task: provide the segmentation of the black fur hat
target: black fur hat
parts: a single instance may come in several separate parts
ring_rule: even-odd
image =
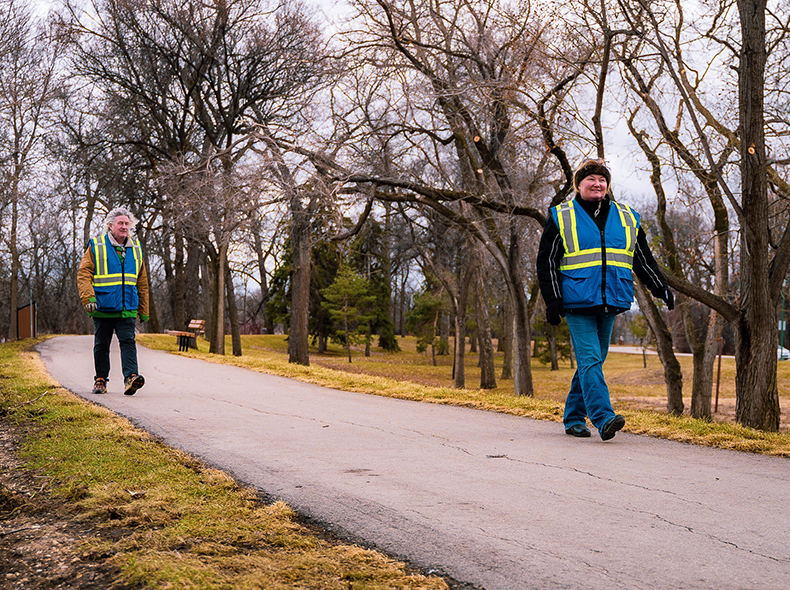
[[[610,192],[611,182],[611,174],[603,160],[587,160],[579,167],[574,176],[574,186],[575,192],[579,192],[579,183],[586,177],[594,174],[604,176],[607,183],[607,193]]]

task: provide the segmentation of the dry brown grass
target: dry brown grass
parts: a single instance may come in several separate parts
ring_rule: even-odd
[[[0,413],[4,428],[13,429],[20,444],[18,470],[36,485],[35,495],[52,497],[60,511],[46,522],[59,518],[79,524],[80,542],[70,538],[71,550],[61,558],[70,564],[59,581],[52,581],[40,567],[57,550],[58,539],[38,540],[40,556],[21,555],[39,568],[18,581],[26,588],[60,588],[64,579],[70,588],[118,588],[233,590],[313,588],[331,590],[355,588],[373,590],[447,590],[445,579],[413,572],[406,565],[380,553],[329,538],[323,532],[301,523],[292,509],[282,502],[263,504],[255,490],[242,487],[227,474],[202,464],[188,454],[168,447],[127,420],[57,387],[32,349],[33,340],[0,344]],[[8,518],[21,506],[32,506],[33,496],[17,501],[11,490],[0,488],[1,495],[15,498],[11,514],[7,513],[8,501],[0,507],[0,517]],[[82,585],[66,574],[77,572],[82,562],[91,563],[89,585]]]
[[[403,338],[400,342],[404,351],[396,363],[392,360],[393,355],[378,351],[371,352],[371,357],[358,356],[350,364],[334,352],[325,355],[311,354],[311,362],[321,366],[347,372],[362,373],[438,387],[452,387],[452,358],[448,356],[437,357],[437,367],[433,367],[429,354],[417,354],[413,339]],[[605,363],[605,372],[614,406],[626,409],[666,412],[666,388],[663,366],[656,354],[647,355],[612,352]],[[564,403],[573,370],[568,361],[560,363],[560,371],[555,371],[533,359],[532,369],[536,396]],[[724,357],[721,364],[718,405],[715,401],[715,383],[718,366],[714,367],[714,390],[712,403],[716,410],[713,416],[714,422],[735,424],[735,359]],[[778,374],[781,414],[781,429],[786,432],[790,429],[790,362],[779,362]],[[684,404],[688,415],[691,402],[693,365],[691,356],[678,356],[684,376]],[[474,388],[480,381],[477,353],[467,353],[465,372],[467,388]],[[498,379],[498,387],[490,391],[505,394],[513,391],[513,381]],[[502,353],[495,353],[497,375],[501,375]],[[361,349],[356,352],[361,355]]]

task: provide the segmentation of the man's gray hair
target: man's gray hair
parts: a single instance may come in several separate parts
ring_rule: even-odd
[[[119,216],[124,216],[128,217],[130,224],[130,236],[134,237],[136,227],[138,220],[132,213],[125,208],[121,207],[117,207],[109,211],[104,220],[103,228],[104,232],[108,230],[110,224],[114,223]]]

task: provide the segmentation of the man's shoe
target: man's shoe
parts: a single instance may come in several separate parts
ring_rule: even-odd
[[[92,391],[93,394],[105,394],[107,390],[107,380],[104,378],[96,378],[94,384]]]
[[[124,395],[133,395],[145,384],[145,380],[142,375],[132,374],[125,382],[125,386]]]
[[[587,426],[579,424],[577,424],[565,429],[565,433],[568,435],[571,435],[575,437],[581,437],[585,438],[591,436],[591,432]]]
[[[625,425],[625,418],[621,415],[616,415],[608,421],[606,423],[603,427],[600,432],[601,439],[605,441],[612,439],[615,435],[617,431],[621,430]]]

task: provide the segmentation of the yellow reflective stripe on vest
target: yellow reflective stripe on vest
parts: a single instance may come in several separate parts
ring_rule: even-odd
[[[107,252],[107,248],[103,238],[104,236],[97,238],[93,238],[95,255],[95,275],[98,276],[106,275],[108,270]]]
[[[573,201],[569,201],[559,205],[557,218],[559,223],[559,230],[562,237],[566,255],[577,253],[579,250],[578,235],[576,229],[576,214]]]
[[[135,282],[138,274],[139,274],[142,262],[142,250],[139,243],[132,241],[133,245],[132,250],[135,262]]]
[[[132,254],[135,264],[135,268],[134,273],[129,272],[123,273],[109,273],[108,257],[108,250],[113,247],[108,247],[105,240],[105,234],[97,238],[93,238],[96,256],[93,282],[94,286],[112,286],[125,284],[136,284],[142,262],[142,249],[138,242],[132,240]]]
[[[569,256],[564,257],[559,267],[562,270],[570,270],[588,267],[600,266],[602,258],[600,249],[598,250],[588,250]]]
[[[130,273],[124,275],[117,273],[115,274],[111,274],[98,277],[94,277],[93,286],[110,286],[126,284],[136,284],[137,276]]]
[[[582,251],[563,258],[560,269],[565,270],[569,270],[597,266],[601,266],[602,256],[601,249],[591,249]],[[618,266],[630,269],[633,265],[633,254],[625,250],[617,249],[606,249],[606,261],[608,266]]]
[[[621,223],[626,233],[626,249],[632,253],[635,249],[638,229],[635,216],[629,207],[613,201],[613,204],[616,206],[620,216]]]
[[[573,201],[560,204],[557,210],[557,217],[565,251],[559,267],[560,270],[569,270],[600,266],[603,262],[602,248],[580,250],[576,222],[576,214]],[[631,269],[633,265],[633,254],[635,249],[638,229],[635,215],[628,206],[612,201],[612,205],[616,206],[626,238],[626,249],[606,248],[606,265],[615,266]]]
[[[618,266],[631,269],[633,266],[633,251],[630,252],[626,250],[607,248],[606,253],[606,261],[608,266]]]

